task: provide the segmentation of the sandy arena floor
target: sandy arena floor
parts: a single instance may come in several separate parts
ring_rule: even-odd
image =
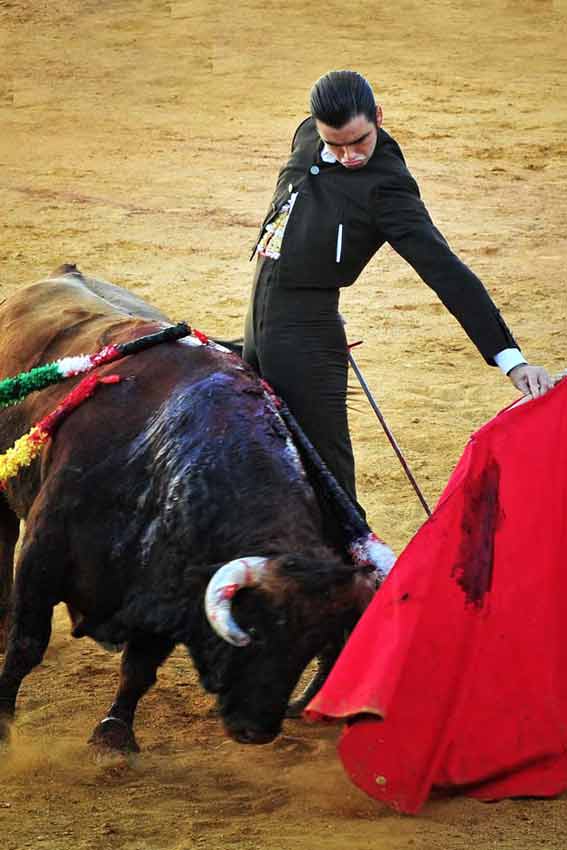
[[[564,179],[567,156],[567,0],[399,0],[395,3],[287,2],[176,0],[0,0],[0,187],[3,197],[0,296],[43,276],[63,262],[76,262],[83,271],[131,288],[172,315],[218,335],[239,336],[252,274],[248,253],[295,125],[305,114],[310,83],[331,67],[355,67],[372,80],[386,113],[385,127],[400,140],[433,217],[459,254],[483,278],[530,359],[556,372],[565,366],[567,207]],[[268,747],[245,749],[224,738],[211,700],[201,692],[183,652],[176,652],[138,713],[137,731],[143,751],[135,760],[95,759],[84,742],[115,691],[118,660],[89,643],[69,639],[66,611],[58,609],[53,640],[44,663],[24,682],[14,749],[0,762],[0,848],[6,850],[183,850],[202,847],[237,850],[529,850],[567,847],[567,799],[483,804],[464,799],[431,801],[418,818],[401,817],[375,805],[349,784],[334,754],[337,730],[288,721],[283,737]],[[470,433],[517,396],[499,371],[487,368],[458,326],[414,273],[387,247],[342,301],[351,339],[365,339],[356,356],[430,503],[437,499]],[[361,395],[351,411],[361,497],[375,529],[400,550],[423,521],[424,513]]]

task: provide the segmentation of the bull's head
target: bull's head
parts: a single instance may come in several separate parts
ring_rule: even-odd
[[[331,642],[341,640],[346,630],[350,630],[372,597],[375,586],[374,575],[354,570],[337,559],[323,561],[296,556],[275,558],[257,557],[240,558],[221,567],[210,580],[205,596],[205,610],[209,623],[226,645],[216,683],[208,686],[218,693],[219,706],[228,735],[243,743],[267,743],[279,733],[291,693],[307,664]]]

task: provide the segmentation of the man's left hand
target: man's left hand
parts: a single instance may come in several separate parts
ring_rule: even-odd
[[[522,392],[523,394],[532,398],[536,398],[543,395],[554,386],[554,380],[543,367],[528,365],[530,364],[519,364],[509,371],[507,376],[518,390]]]

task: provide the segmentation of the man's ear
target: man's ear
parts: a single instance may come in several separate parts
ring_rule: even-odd
[[[377,104],[376,109],[376,123],[378,128],[382,127],[383,119],[383,111],[381,105]]]

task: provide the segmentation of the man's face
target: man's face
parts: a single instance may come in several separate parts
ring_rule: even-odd
[[[377,142],[378,130],[382,123],[383,117],[381,107],[377,106],[377,118],[376,123],[370,121],[366,115],[360,113],[340,128],[334,128],[318,120],[315,122],[319,134],[326,147],[345,168],[352,169],[362,168],[367,164],[373,153]]]

